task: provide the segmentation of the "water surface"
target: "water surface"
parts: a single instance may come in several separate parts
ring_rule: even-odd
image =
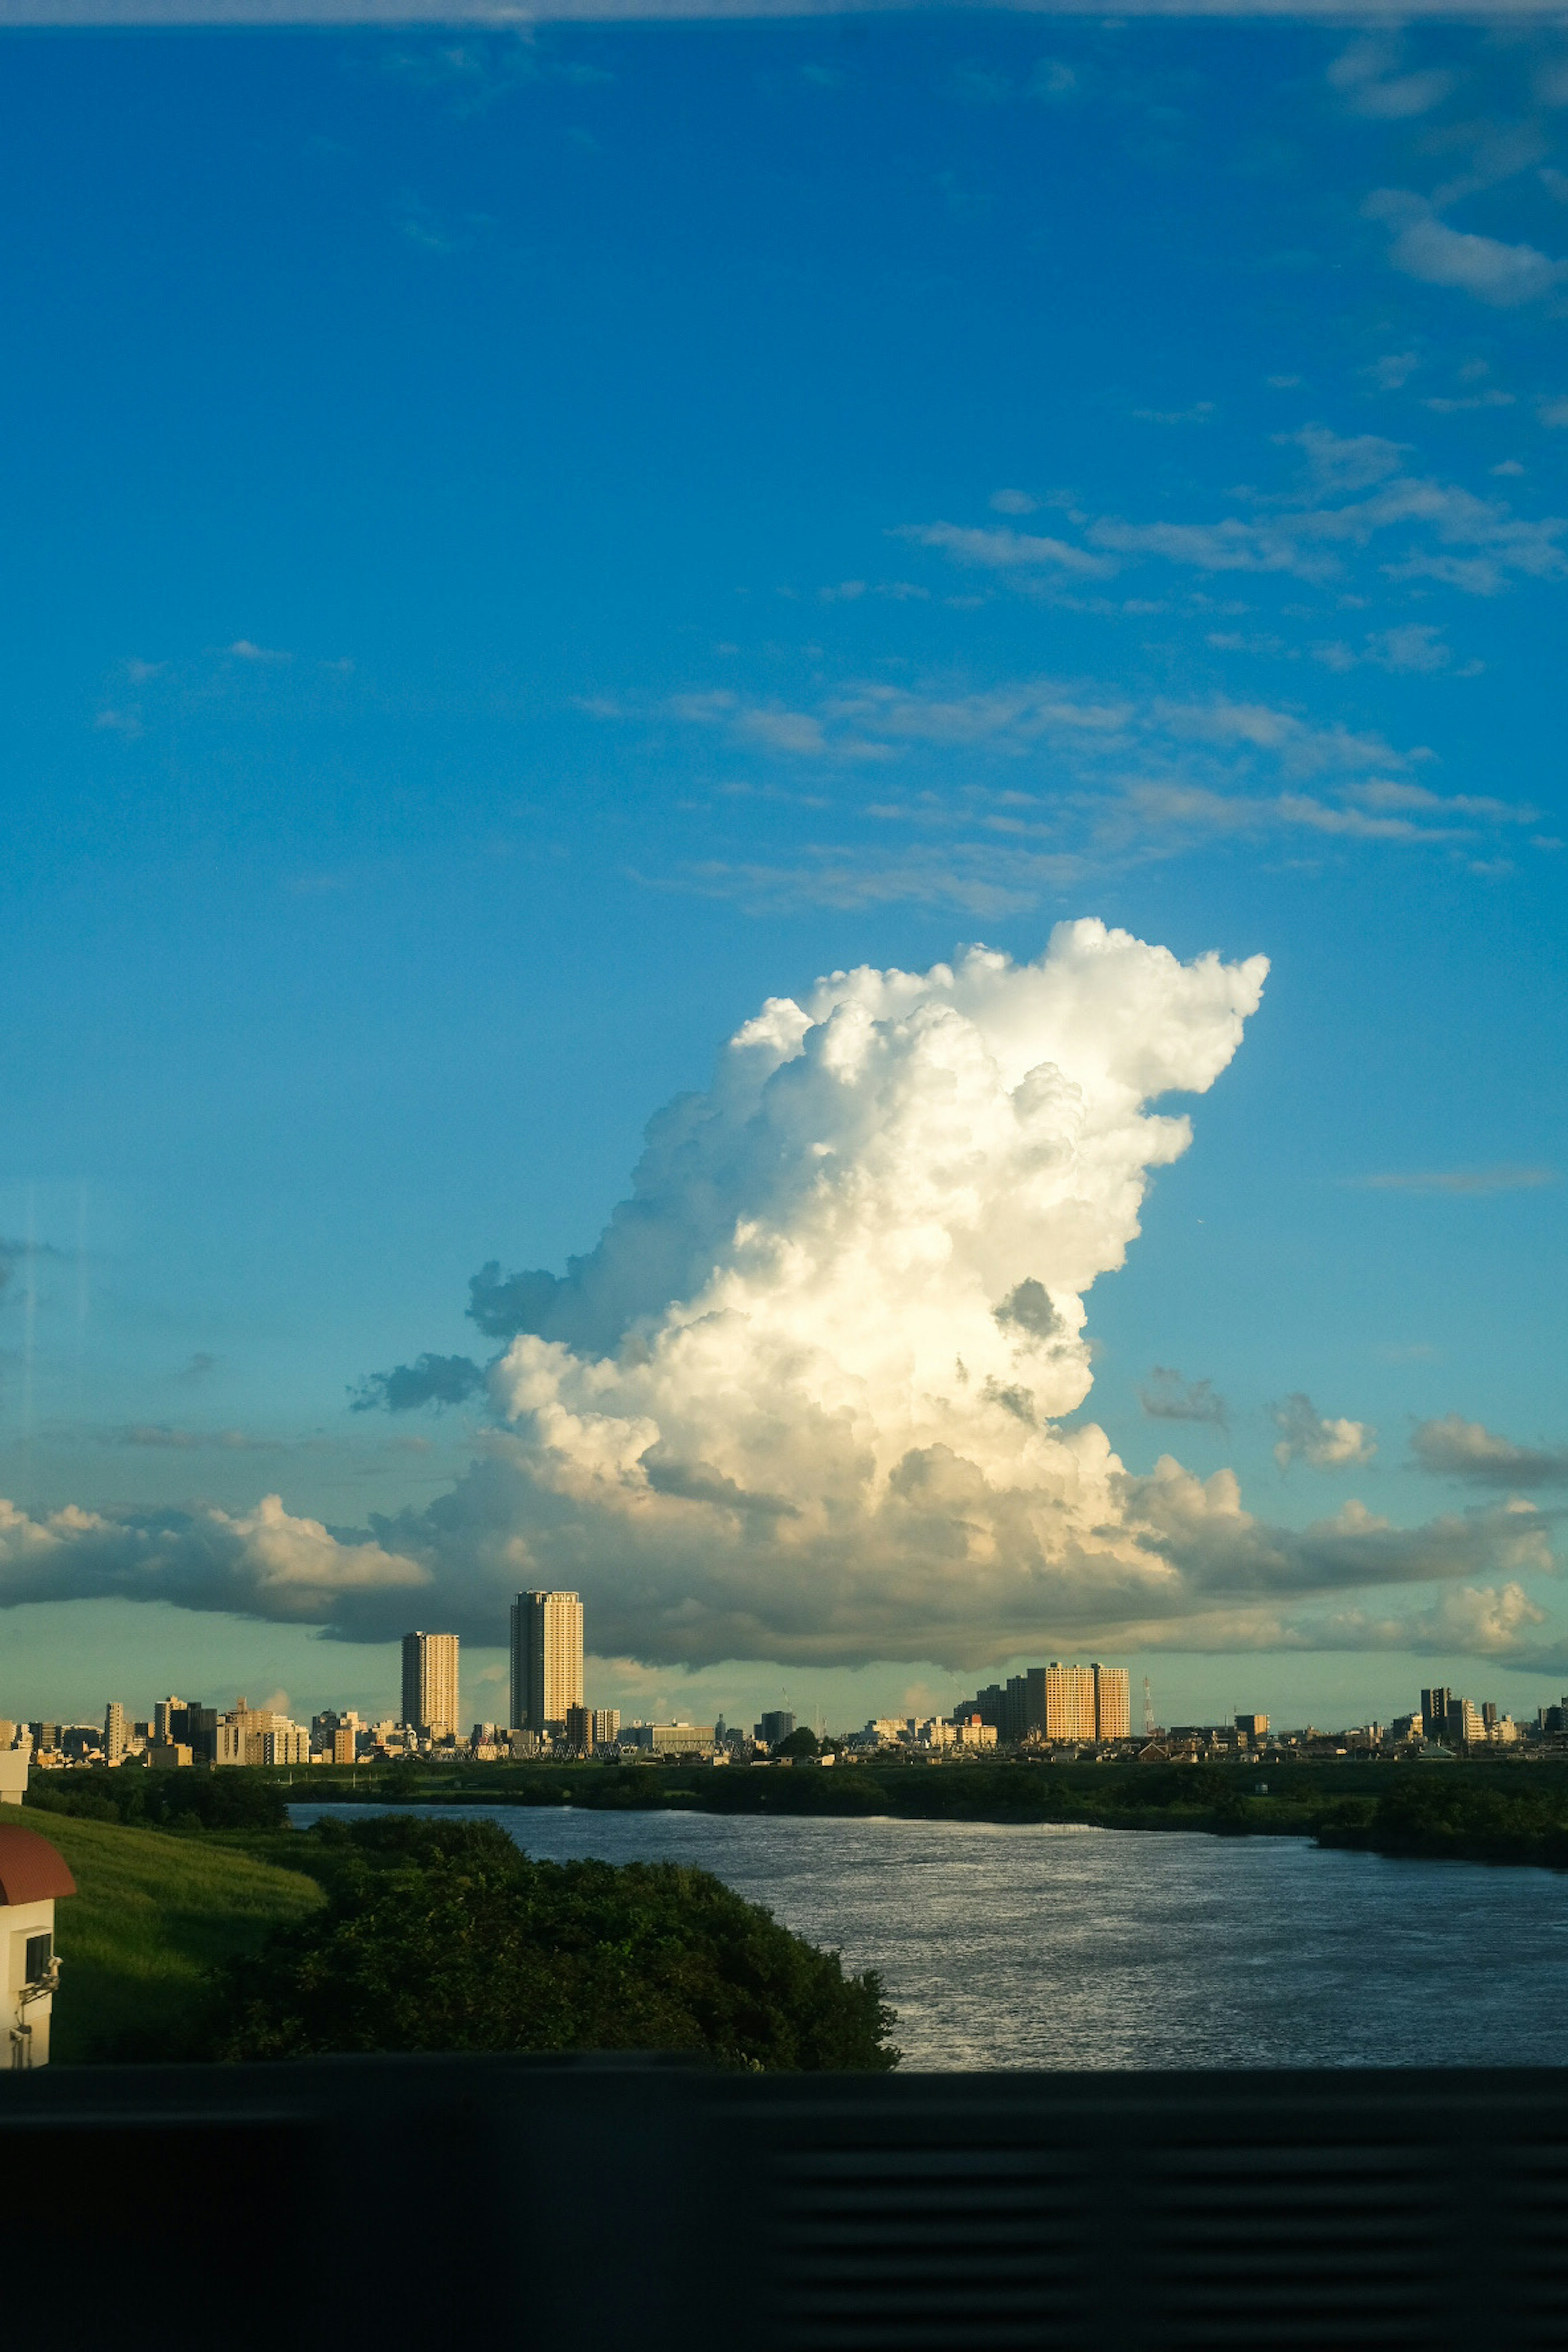
[[[1040,1824],[736,1817],[494,1806],[442,1806],[441,1817],[492,1819],[539,1859],[668,1860],[701,1864],[815,1942],[841,1950],[847,1968],[881,1970],[908,2065],[932,2068],[1568,2063],[1568,1878],[1539,1870],[1407,1860],[1320,1849],[1301,1839],[1243,1839]],[[292,1818],[363,1817],[363,1807],[296,1805]]]

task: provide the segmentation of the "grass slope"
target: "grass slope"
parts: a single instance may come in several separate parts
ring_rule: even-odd
[[[27,1810],[6,1815],[47,1838],[65,1857],[79,1891],[57,1906],[57,1947],[62,1961],[61,1987],[54,2009],[51,2056],[55,2063],[89,2062],[126,2031],[153,2034],[177,2025],[188,2011],[203,1970],[236,1952],[255,1948],[272,1927],[296,1921],[324,1899],[315,1880],[206,1839]]]

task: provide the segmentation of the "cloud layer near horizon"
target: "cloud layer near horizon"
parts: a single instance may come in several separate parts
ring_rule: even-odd
[[[653,1120],[633,1188],[594,1251],[560,1276],[486,1271],[474,1285],[474,1319],[506,1346],[485,1376],[460,1359],[424,1358],[366,1391],[391,1407],[488,1389],[492,1414],[469,1472],[429,1507],[346,1534],[289,1514],[276,1496],[238,1517],[212,1508],[137,1515],[0,1509],[0,1601],[121,1595],[321,1624],[345,1638],[388,1638],[416,1616],[494,1643],[520,1585],[582,1590],[595,1651],[656,1663],[934,1661],[964,1672],[1035,1645],[1392,1648],[1435,1641],[1506,1654],[1542,1615],[1517,1579],[1551,1569],[1544,1516],[1514,1495],[1406,1530],[1350,1501],[1306,1530],[1267,1527],[1245,1508],[1232,1471],[1200,1481],[1167,1454],[1146,1477],[1129,1474],[1094,1423],[1064,1425],[1092,1387],[1083,1296],[1135,1239],[1149,1175],[1188,1148],[1187,1118],[1151,1106],[1171,1092],[1205,1093],[1229,1064],[1263,990],[1266,961],[1191,962],[1090,919],[1058,926],[1044,956],[1024,966],[981,948],[922,974],[863,969],[826,978],[801,1002],[773,998],[726,1045],[709,1092],[677,1099]],[[1372,1449],[1362,1424],[1323,1420],[1300,1397],[1282,1409],[1287,1447],[1310,1468],[1353,1469]],[[1152,1410],[1215,1420],[1219,1407],[1170,1376]],[[1479,1438],[1462,1423],[1437,1428],[1446,1465],[1474,1472]],[[1368,1604],[1370,1588],[1444,1587],[1393,1614]],[[1489,1453],[1486,1482],[1511,1482]]]

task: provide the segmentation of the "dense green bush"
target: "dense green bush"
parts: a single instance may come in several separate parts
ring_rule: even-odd
[[[247,1769],[189,1768],[174,1771],[124,1768],[31,1773],[26,1803],[36,1810],[100,1821],[119,1821],[133,1826],[216,1829],[268,1829],[281,1826],[287,1819],[286,1790],[279,1784]]]
[[[837,1955],[820,1952],[703,1871],[668,1864],[543,1864],[527,1859],[496,1824],[389,1816],[314,1830],[327,1908],[225,1969],[195,2054],[226,2059],[279,2058],[333,2052],[686,2050],[732,2068],[887,2070],[899,2059],[886,2039],[894,2021],[875,1974],[846,1978]]]

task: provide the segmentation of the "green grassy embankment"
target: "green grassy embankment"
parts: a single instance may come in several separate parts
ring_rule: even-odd
[[[323,1901],[317,1881],[205,1836],[131,1827],[28,1808],[9,1819],[45,1836],[64,1856],[79,1891],[56,1906],[57,1948],[63,1964],[51,2034],[54,2063],[83,2063],[107,2052],[127,2032],[149,2038],[176,2032],[199,1996],[205,1971],[233,1954],[257,1948],[272,1927],[292,1923]]]

